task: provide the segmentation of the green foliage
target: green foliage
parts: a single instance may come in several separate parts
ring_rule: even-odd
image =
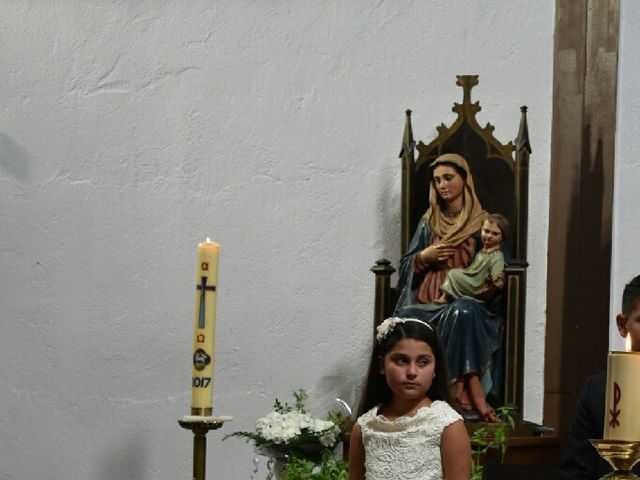
[[[346,462],[332,460],[332,451],[340,440],[341,426],[330,421],[313,418],[308,414],[305,406],[308,396],[305,390],[301,389],[293,392],[294,406],[276,399],[273,411],[257,420],[255,432],[239,431],[226,435],[223,440],[232,437],[242,438],[248,442],[253,442],[257,453],[271,458],[271,464],[279,472],[289,472],[279,477],[285,480],[348,480]],[[268,475],[267,480],[273,480],[273,471]]]
[[[482,459],[489,447],[489,443],[486,430],[484,427],[475,430],[471,436],[472,454],[472,469],[471,480],[481,480],[483,471]]]
[[[507,448],[507,441],[509,432],[513,430],[515,426],[515,421],[508,408],[503,406],[497,409],[498,411],[497,417],[499,422],[498,426],[489,433],[485,427],[480,428],[475,430],[471,436],[472,452],[472,473],[471,480],[481,480],[483,471],[483,460],[485,455],[491,446],[499,446],[501,457],[501,461],[503,461]]]
[[[237,437],[246,439],[246,442],[253,441],[256,446],[264,445],[270,443],[270,442],[265,439],[261,436],[253,432],[238,431],[228,434],[223,437],[223,441],[229,438]]]
[[[292,411],[292,409],[285,401],[284,405],[280,400],[276,399],[274,403],[274,411],[278,412],[279,413],[286,413]]]
[[[339,410],[333,410],[328,412],[327,416],[327,420],[331,421],[337,425],[343,435],[351,433],[354,424],[354,420],[348,415]]]
[[[289,405],[285,401],[284,403],[277,399],[275,400],[274,405],[274,411],[281,413],[286,413],[290,412],[294,410],[303,414],[307,414],[305,403],[308,398],[308,395],[304,389],[300,389],[292,392],[293,398],[294,396],[295,406],[293,407]]]
[[[283,471],[281,476],[282,480],[348,480],[348,464],[342,460],[333,460],[330,450],[324,450],[321,462],[317,464],[305,459],[298,457],[294,457],[288,462]]]
[[[305,405],[307,398],[308,400],[308,395],[304,389],[300,389],[297,391],[292,392],[295,402],[295,407],[298,412],[305,414],[307,413]]]

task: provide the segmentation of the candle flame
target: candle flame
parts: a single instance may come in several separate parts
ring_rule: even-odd
[[[206,241],[207,243],[211,243],[211,239],[208,237],[207,236]]]
[[[631,350],[631,339],[629,334],[628,332],[625,338],[625,348],[626,352],[630,352]]]

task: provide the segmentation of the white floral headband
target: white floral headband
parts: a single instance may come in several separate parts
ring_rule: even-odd
[[[419,323],[424,325],[433,331],[433,327],[426,322],[421,320],[412,318],[407,318],[391,317],[384,320],[377,328],[376,340],[380,342],[385,339],[388,335],[394,328],[397,324],[409,322],[414,322]]]

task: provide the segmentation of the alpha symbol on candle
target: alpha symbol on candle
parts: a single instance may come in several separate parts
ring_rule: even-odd
[[[212,285],[207,287],[207,277],[202,275],[201,280],[202,283],[197,285],[197,290],[201,291],[199,311],[199,319],[198,328],[205,328],[205,291],[216,291],[216,286]]]
[[[609,422],[609,427],[614,428],[620,425],[618,418],[621,412],[621,411],[618,407],[621,397],[621,390],[617,382],[614,382],[613,395],[613,408],[609,410],[609,415],[610,413],[611,418]]]
[[[202,262],[201,265],[201,269],[204,271],[208,271],[209,269],[209,263],[207,262]]]

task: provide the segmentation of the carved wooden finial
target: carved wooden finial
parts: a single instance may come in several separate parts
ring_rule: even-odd
[[[478,75],[457,75],[456,85],[463,87],[463,100],[462,104],[454,103],[452,111],[456,113],[461,117],[467,116],[469,120],[475,122],[475,114],[481,110],[479,102],[471,103],[471,89],[479,83]]]
[[[471,89],[479,83],[478,75],[458,75],[457,78],[456,85],[463,87],[463,105],[466,106],[471,104]]]
[[[412,111],[408,108],[405,112],[406,116],[405,121],[405,125],[400,153],[399,154],[399,159],[408,154],[413,154],[415,143],[412,129],[411,116]]]
[[[376,274],[383,274],[390,275],[396,271],[391,265],[390,261],[384,258],[380,258],[382,259],[377,260],[374,266],[369,269]]]
[[[518,151],[524,148],[526,148],[529,154],[531,154],[532,150],[530,145],[528,129],[527,118],[526,113],[527,115],[528,106],[523,106],[520,108],[521,112],[521,117],[519,129],[518,134],[514,142],[516,147]]]

